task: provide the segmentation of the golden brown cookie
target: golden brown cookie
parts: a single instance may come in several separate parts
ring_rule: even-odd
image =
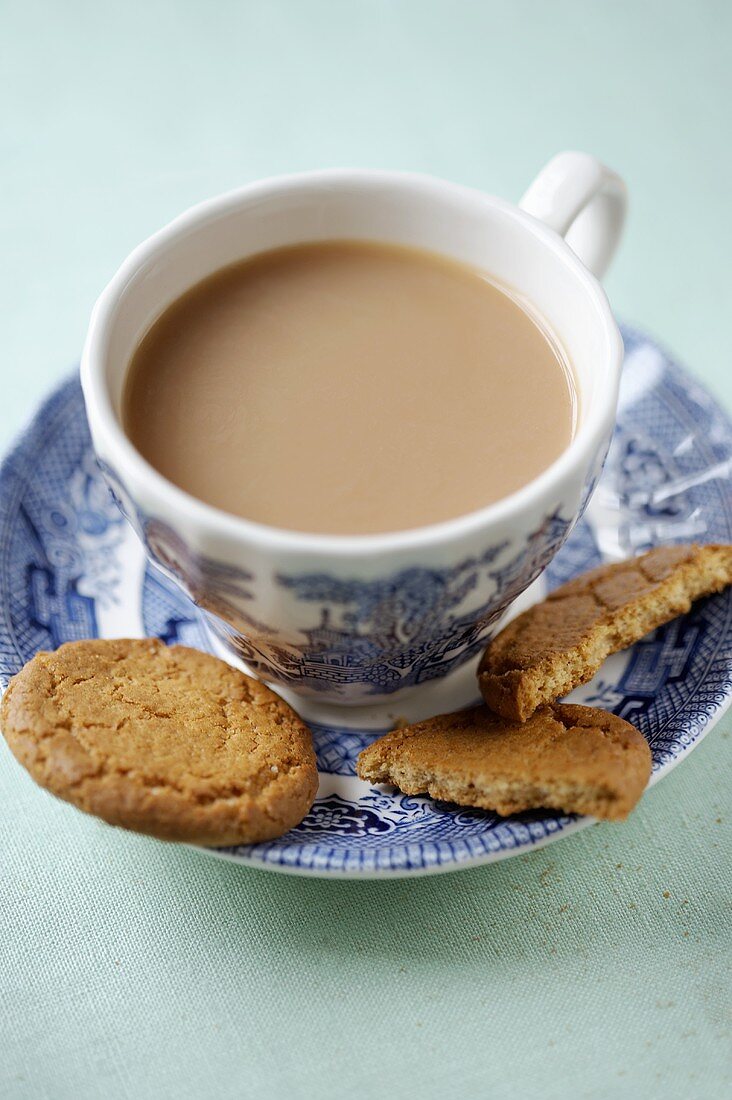
[[[570,581],[508,624],[490,643],[477,670],[481,693],[488,706],[503,717],[524,721],[540,706],[560,698],[576,687],[590,680],[609,654],[630,645],[660,625],[689,610],[692,601],[720,590],[732,582],[732,546],[686,546],[661,547],[634,559],[597,568]]]
[[[311,733],[289,706],[272,691],[210,654],[179,646],[167,647],[157,639],[133,640],[71,641],[52,653],[40,652],[11,680],[2,702],[0,721],[11,751],[39,784],[66,801],[113,824],[165,839],[215,845],[252,843],[277,837],[301,821],[314,801],[318,780]]]
[[[648,781],[651,769],[651,753],[643,737],[633,726],[615,715],[583,706],[560,704],[540,709],[527,723],[506,721],[482,706],[452,714],[442,715],[381,737],[359,754],[357,773],[364,780],[394,784],[406,794],[427,794],[435,798],[495,811],[503,815],[544,807],[612,820],[624,819],[637,802]]]

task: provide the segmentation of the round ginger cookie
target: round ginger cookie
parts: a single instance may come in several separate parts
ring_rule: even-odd
[[[219,846],[261,842],[280,836],[301,821],[312,805],[319,784],[311,733],[292,709],[270,689],[210,654],[180,646],[167,646],[155,638],[67,642],[54,652],[38,652],[10,682],[0,709],[1,728],[13,753],[37,783],[63,799],[109,823],[163,839]]]

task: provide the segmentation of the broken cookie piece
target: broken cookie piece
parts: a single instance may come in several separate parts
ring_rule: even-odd
[[[583,706],[560,704],[542,708],[526,723],[506,721],[482,706],[437,717],[385,735],[360,753],[356,769],[360,779],[394,785],[407,794],[424,794],[461,805],[477,807],[507,815],[531,809],[549,808],[568,813],[576,812],[610,820],[624,819],[635,805],[648,782],[651,770],[651,752],[645,740],[633,726],[615,715]]]
[[[477,670],[481,693],[488,706],[503,717],[525,722],[541,704],[552,702],[592,678],[608,655],[635,642],[654,629],[688,610],[695,599],[720,591],[732,581],[732,546],[720,545],[659,547],[637,558],[615,564],[604,565],[578,577],[552,592],[548,598],[517,617],[491,641]]]

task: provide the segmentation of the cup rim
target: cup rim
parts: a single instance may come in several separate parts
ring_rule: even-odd
[[[607,409],[615,407],[623,349],[622,338],[603,288],[560,235],[544,223],[503,198],[426,174],[376,169],[331,168],[267,177],[193,205],[143,241],[128,255],[99,296],[93,308],[81,361],[81,380],[92,433],[120,457],[120,476],[127,483],[126,470],[135,484],[143,481],[168,514],[181,514],[220,539],[254,544],[263,552],[280,550],[301,551],[342,558],[424,548],[471,535],[479,529],[508,521],[514,515],[539,503],[571,470],[590,447],[598,444],[607,418]],[[104,369],[106,347],[116,318],[120,296],[142,266],[184,234],[233,211],[242,202],[305,184],[347,185],[366,181],[445,194],[500,210],[550,248],[580,282],[594,302],[603,337],[602,383],[576,434],[559,456],[535,478],[509,495],[479,509],[436,523],[397,531],[357,535],[319,534],[276,527],[239,517],[207,503],[169,481],[139,453],[125,433],[115,414]]]

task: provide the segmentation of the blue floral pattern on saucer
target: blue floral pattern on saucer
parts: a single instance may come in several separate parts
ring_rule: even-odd
[[[0,676],[4,684],[35,651],[81,637],[155,634],[167,641],[209,648],[199,609],[145,559],[136,536],[123,519],[94,461],[78,379],[73,377],[50,396],[3,465],[0,474]],[[617,428],[606,464],[589,508],[545,573],[549,588],[604,560],[616,560],[658,544],[689,541],[732,542],[732,426],[709,396],[647,338],[625,329],[626,356]],[[355,758],[376,732],[313,726],[322,784],[315,805],[302,824],[280,839],[266,844],[215,850],[219,857],[273,869],[328,876],[392,876],[452,869],[488,862],[549,842],[586,825],[589,819],[539,812],[507,818],[369,786],[355,776]],[[630,649],[609,659],[592,682],[574,693],[572,698],[614,711],[635,723],[652,745],[655,781],[691,750],[732,699],[732,591],[699,602],[689,615],[666,625]],[[360,616],[378,615],[380,592],[327,593],[346,608],[355,596]],[[280,579],[303,599],[319,600],[324,578],[313,576]],[[246,576],[219,577],[222,595],[242,600]],[[168,532],[151,532],[170,553]]]

